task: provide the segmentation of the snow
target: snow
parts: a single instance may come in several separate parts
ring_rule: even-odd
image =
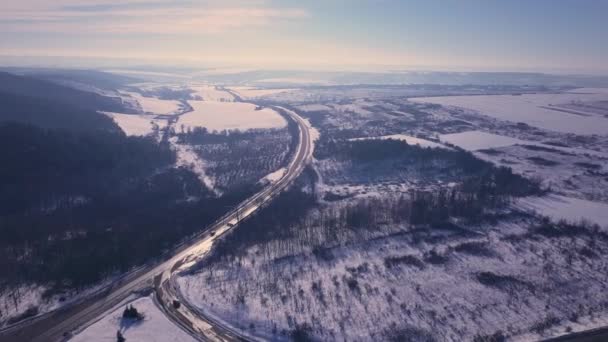
[[[347,104],[331,104],[330,106],[338,113],[345,113],[352,112],[360,115],[365,117],[370,115],[374,113],[370,110],[363,108],[370,104],[365,101],[360,100],[356,100],[355,102]]]
[[[381,136],[377,137],[361,138],[349,139],[353,141],[362,140],[378,139],[381,140],[388,140],[388,139],[405,141],[408,145],[418,145],[422,147],[441,148],[446,148],[446,146],[439,143],[424,139],[402,134],[396,134],[394,135]]]
[[[440,135],[440,141],[451,144],[470,151],[508,146],[527,143],[524,141],[519,139],[478,131],[469,131],[465,132]]]
[[[439,135],[439,138],[442,142],[454,145],[469,151],[475,151],[485,149],[492,149],[517,145],[531,145],[567,153],[583,155],[587,154],[603,158],[608,158],[608,153],[582,148],[574,148],[550,145],[506,136],[489,133],[481,131],[467,131],[465,132]]]
[[[156,125],[160,128],[166,126],[166,121],[161,120],[157,120],[152,116],[146,115],[126,114],[105,112],[106,115],[110,116],[123,131],[126,134],[130,136],[143,136],[151,134],[154,132],[154,126]]]
[[[151,114],[169,115],[173,115],[177,114],[181,112],[181,102],[174,100],[162,100],[157,98],[151,97],[145,97],[140,94],[132,92],[124,92],[132,98],[133,98],[138,102],[141,109],[144,113]]]
[[[307,248],[305,240],[320,233],[313,227],[304,227],[300,238],[295,240],[271,240],[244,250],[236,260],[206,265],[197,273],[184,275],[177,279],[181,292],[192,305],[235,328],[266,340],[287,340],[288,333],[296,324],[309,323],[313,334],[318,340],[388,340],[384,334],[397,322],[396,329],[414,327],[430,333],[439,341],[472,341],[476,335],[490,335],[500,330],[510,337],[519,337],[534,331],[534,326],[552,316],[559,318],[562,324],[569,324],[569,317],[580,317],[582,321],[605,314],[600,304],[604,299],[593,294],[605,287],[604,264],[600,259],[586,259],[577,253],[594,239],[586,235],[549,240],[541,236],[527,237],[525,222],[511,222],[480,230],[485,233],[467,237],[454,233],[428,232],[437,238],[416,243],[416,233],[402,227],[379,227],[369,239],[347,238],[328,247],[329,261],[317,257]],[[482,271],[514,278],[513,288],[485,285],[476,278]],[[407,265],[386,267],[387,258],[409,255],[421,261],[422,267]],[[457,251],[454,247],[465,243],[479,243],[490,252],[485,255]],[[447,260],[437,263],[427,261],[432,250]],[[556,335],[557,331],[549,330],[543,334],[527,335],[533,340]],[[356,280],[356,290],[349,288],[348,279]],[[596,243],[606,246],[603,240]],[[515,235],[522,239],[511,239]]]
[[[195,91],[195,96],[197,95],[201,97],[205,101],[228,102],[234,101],[234,96],[228,92],[224,90],[219,89],[215,86],[209,85],[195,85],[189,87]]]
[[[242,86],[244,87],[230,87],[229,89],[238,93],[241,97],[246,98],[251,98],[264,97],[262,96],[277,94],[297,90],[292,88],[286,89],[266,89],[262,88],[250,87]]]
[[[285,174],[287,170],[285,169],[287,168],[282,168],[278,170],[269,174],[262,179],[262,182],[267,182],[274,183],[280,180]]]
[[[324,79],[300,78],[295,77],[293,78],[270,78],[266,79],[256,80],[256,83],[272,83],[293,84],[318,84],[322,85],[325,84],[329,84],[329,81]]]
[[[519,199],[517,203],[518,207],[536,212],[541,215],[549,217],[554,220],[564,220],[575,223],[585,220],[599,225],[608,228],[608,203],[596,202],[587,200],[568,197],[557,195],[551,195],[542,197],[528,197]]]
[[[174,73],[156,72],[152,71],[134,70],[126,69],[106,69],[102,71],[110,73],[130,75],[148,76],[167,77],[173,78],[190,79],[191,77],[187,75],[178,74]]]
[[[78,290],[66,290],[58,293],[53,291],[48,286],[30,283],[13,286],[6,285],[0,287],[0,327],[8,323],[9,320],[23,314],[30,308],[38,308],[38,315],[42,315],[51,311],[56,310],[99,292],[120,278],[120,275],[113,275],[99,282],[93,286]],[[49,297],[49,292],[53,293]]]
[[[514,122],[522,122],[536,127],[559,132],[581,134],[585,135],[592,134],[608,135],[608,118],[599,115],[587,114],[583,115],[561,111],[559,105],[582,101],[586,102],[603,101],[608,100],[608,93],[604,90],[600,91],[596,89],[593,93],[530,94],[518,95],[487,95],[465,96],[455,96],[412,98],[411,101],[416,102],[430,103],[465,108],[493,117]]]
[[[18,316],[26,311],[29,307],[38,307],[41,312],[46,312],[54,309],[59,306],[59,302],[45,300],[43,295],[48,289],[42,286],[36,285],[23,285],[13,288],[4,288],[0,289],[0,326],[5,323],[7,319]]]
[[[322,111],[327,111],[331,110],[331,108],[325,105],[321,104],[306,104],[308,105],[303,105],[297,106],[297,109],[305,112]]]
[[[217,196],[219,194],[215,188],[215,181],[205,173],[205,165],[203,161],[193,149],[193,147],[189,145],[177,143],[177,137],[173,137],[169,139],[169,141],[175,150],[177,156],[176,167],[185,167],[189,169],[197,175],[202,184],[209,189],[216,192]]]
[[[205,127],[211,131],[216,130],[232,130],[237,129],[242,130],[253,129],[276,128],[281,128],[286,126],[286,120],[270,108],[265,108],[257,111],[255,105],[248,103],[207,102],[205,101],[189,101],[194,110],[181,116],[176,125],[179,130],[183,124],[185,128]]]
[[[164,315],[156,306],[152,297],[148,296],[130,302],[137,310],[146,316],[141,322],[122,322],[122,313],[127,303],[118,306],[107,313],[99,320],[72,338],[71,341],[77,342],[116,341],[116,334],[119,329],[128,342],[135,342],[139,341],[144,342],[197,341],[193,337],[183,331],[167,318]]]
[[[604,94],[608,95],[608,88],[578,88],[567,91],[567,93],[584,94]]]

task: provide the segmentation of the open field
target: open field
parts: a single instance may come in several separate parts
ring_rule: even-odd
[[[500,119],[515,122],[522,122],[532,126],[559,132],[581,134],[599,134],[604,135],[608,130],[608,118],[599,114],[585,112],[583,106],[578,109],[572,104],[592,102],[608,101],[607,93],[595,90],[595,93],[578,93],[544,94],[500,95],[460,96],[417,98],[411,100],[417,102],[438,104],[445,106],[452,106],[475,111],[479,113]],[[558,110],[564,106],[569,106],[575,113],[565,110]]]
[[[182,124],[185,129],[197,127],[204,127],[211,131],[232,130],[237,129],[242,130],[268,128],[278,128],[285,127],[286,123],[284,119],[277,113],[270,108],[256,109],[255,105],[247,103],[229,103],[221,102],[189,101],[194,110],[180,117],[176,125],[178,131],[182,128]]]

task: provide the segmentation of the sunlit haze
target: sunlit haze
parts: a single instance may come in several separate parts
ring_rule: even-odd
[[[578,72],[606,72],[605,62],[608,58],[608,47],[606,43],[608,1],[580,0],[487,0],[453,0],[439,1],[417,0],[210,0],[204,1],[132,0],[23,0],[0,2],[0,54],[14,65],[25,60],[14,57],[73,57],[89,59],[111,58],[153,63],[184,64],[200,66],[244,66],[274,68],[390,68],[399,67],[416,69]]]

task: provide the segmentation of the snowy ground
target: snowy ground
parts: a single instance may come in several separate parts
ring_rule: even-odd
[[[321,257],[297,242],[292,242],[291,253],[281,253],[276,247],[289,245],[290,241],[273,241],[247,249],[245,256],[233,261],[204,266],[199,273],[178,278],[181,291],[191,303],[238,328],[267,339],[287,340],[288,333],[299,325],[307,324],[312,334],[322,340],[341,340],[358,341],[387,340],[393,333],[412,330],[415,334],[432,336],[438,341],[455,341],[472,340],[476,336],[489,336],[499,331],[514,338],[525,336],[532,340],[565,332],[568,326],[578,329],[589,327],[593,321],[606,315],[603,308],[608,299],[604,294],[608,288],[607,269],[600,256],[608,247],[605,239],[598,240],[592,235],[552,238],[530,232],[526,222],[515,221],[491,227],[476,227],[477,234],[463,234],[438,230],[427,232],[411,231],[404,227],[379,228],[371,239],[345,241],[324,249]]]
[[[156,306],[152,297],[148,296],[120,305],[104,315],[101,319],[74,336],[70,341],[79,342],[116,341],[116,334],[119,329],[128,342],[174,342],[197,341],[192,337],[186,333],[165,317],[165,316]],[[122,320],[122,314],[124,309],[127,304],[133,305],[139,312],[144,314],[145,318],[141,321]]]
[[[473,151],[481,149],[485,149],[516,145],[524,143],[524,141],[520,139],[478,131],[469,131],[465,132],[441,135],[439,140],[457,146],[466,150]]]
[[[592,103],[604,101],[608,101],[608,95],[605,91],[595,90],[591,93],[585,92],[554,94],[527,94],[515,96],[511,95],[454,96],[444,97],[416,98],[411,101],[465,108],[493,117],[514,122],[522,122],[532,126],[560,132],[582,134],[598,134],[605,135],[608,131],[608,118],[600,114],[587,111],[581,105],[579,109],[570,108],[572,104],[581,103]]]
[[[292,88],[283,88],[285,89],[279,88],[278,89],[272,88],[261,88],[253,87],[241,86],[239,87],[230,87],[229,89],[239,94],[240,97],[246,99],[252,99],[262,97],[269,95],[278,94],[288,92],[296,90]]]
[[[362,140],[377,139],[384,140],[388,139],[404,141],[411,145],[417,145],[423,147],[429,147],[434,148],[439,147],[446,148],[446,146],[439,143],[428,140],[410,136],[402,134],[396,134],[394,135],[390,135],[377,137],[361,138],[350,139],[355,141],[358,140]]]
[[[7,323],[11,324],[10,319],[14,319],[31,308],[36,308],[37,312],[44,313],[53,310],[61,306],[62,304],[58,297],[49,298],[45,298],[44,294],[47,289],[45,287],[37,285],[24,285],[17,287],[3,288],[0,292],[0,327]]]
[[[604,227],[608,229],[608,203],[595,202],[586,200],[556,195],[550,195],[541,197],[530,197],[519,199],[516,203],[517,206],[523,209],[532,211],[557,221],[562,220],[577,223],[584,220]]]
[[[151,114],[166,115],[173,115],[181,112],[182,105],[179,101],[173,100],[163,100],[153,97],[145,97],[140,94],[132,92],[125,92],[125,94],[132,98],[136,100],[143,113]]]
[[[230,102],[234,101],[234,96],[228,92],[220,89],[216,86],[210,85],[192,85],[188,87],[196,92],[192,95],[195,97],[200,97],[200,100],[206,101],[219,102]]]
[[[182,125],[186,128],[205,127],[211,131],[232,130],[237,129],[241,130],[269,128],[281,128],[286,126],[286,120],[274,111],[268,108],[257,110],[255,105],[247,103],[205,102],[207,101],[189,101],[195,110],[180,117],[176,125],[176,129],[181,129]]]
[[[205,162],[201,158],[194,150],[192,146],[185,144],[179,144],[177,137],[173,137],[169,139],[169,141],[176,152],[177,158],[176,166],[188,168],[198,176],[201,182],[204,186],[218,195],[222,194],[216,189],[214,179],[207,175]]]
[[[77,291],[67,291],[56,293],[50,295],[51,288],[42,285],[32,284],[22,284],[19,286],[9,286],[0,288],[0,327],[13,324],[20,320],[19,316],[25,314],[28,310],[35,314],[44,314],[75,302],[104,288],[114,281],[118,275],[115,275],[104,280],[93,286]]]
[[[278,170],[271,173],[264,177],[261,181],[263,183],[274,183],[281,179],[285,174],[288,170],[286,168],[282,168]]]
[[[156,132],[160,129],[166,127],[167,123],[167,120],[156,119],[154,115],[131,114],[111,113],[106,112],[106,115],[110,116],[123,131],[127,135],[140,136],[144,136],[152,134]]]

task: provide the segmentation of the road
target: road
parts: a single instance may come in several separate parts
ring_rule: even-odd
[[[77,303],[24,322],[0,332],[0,341],[22,341],[41,342],[60,341],[65,339],[64,334],[75,330],[90,323],[107,311],[119,304],[133,293],[154,286],[157,291],[157,301],[168,316],[183,328],[203,340],[234,340],[240,337],[229,330],[214,325],[209,319],[200,318],[185,305],[177,312],[168,304],[174,297],[175,290],[165,295],[162,289],[166,287],[172,274],[181,267],[207,252],[212,245],[214,240],[235,227],[241,219],[245,218],[270,201],[278,194],[289,186],[301,173],[312,156],[312,141],[307,123],[294,112],[277,107],[296,122],[299,128],[299,143],[283,177],[243,202],[206,229],[189,243],[177,248],[173,256],[157,265],[143,267],[125,276],[111,287],[82,300]]]
[[[598,328],[580,332],[572,333],[553,338],[547,339],[541,342],[603,342],[608,341],[608,327],[602,327]]]
[[[202,336],[203,340],[224,341],[247,340],[255,340],[255,338],[215,320],[189,304],[182,296],[176,285],[173,275],[187,268],[192,262],[191,258],[200,257],[208,250],[199,251],[196,256],[193,254],[175,263],[173,267],[162,274],[155,283],[155,289],[157,302],[163,312],[175,323],[195,336]],[[299,143],[294,157],[287,168],[288,172],[275,184],[258,195],[262,200],[245,209],[241,214],[241,219],[246,218],[263,204],[269,202],[275,196],[290,185],[300,174],[312,155],[313,149],[309,130],[306,122],[295,113],[282,107],[275,107],[295,120],[299,128]],[[174,308],[172,304],[175,300],[180,301],[181,305],[179,309]],[[225,232],[225,230],[220,233],[216,232],[216,236]]]

